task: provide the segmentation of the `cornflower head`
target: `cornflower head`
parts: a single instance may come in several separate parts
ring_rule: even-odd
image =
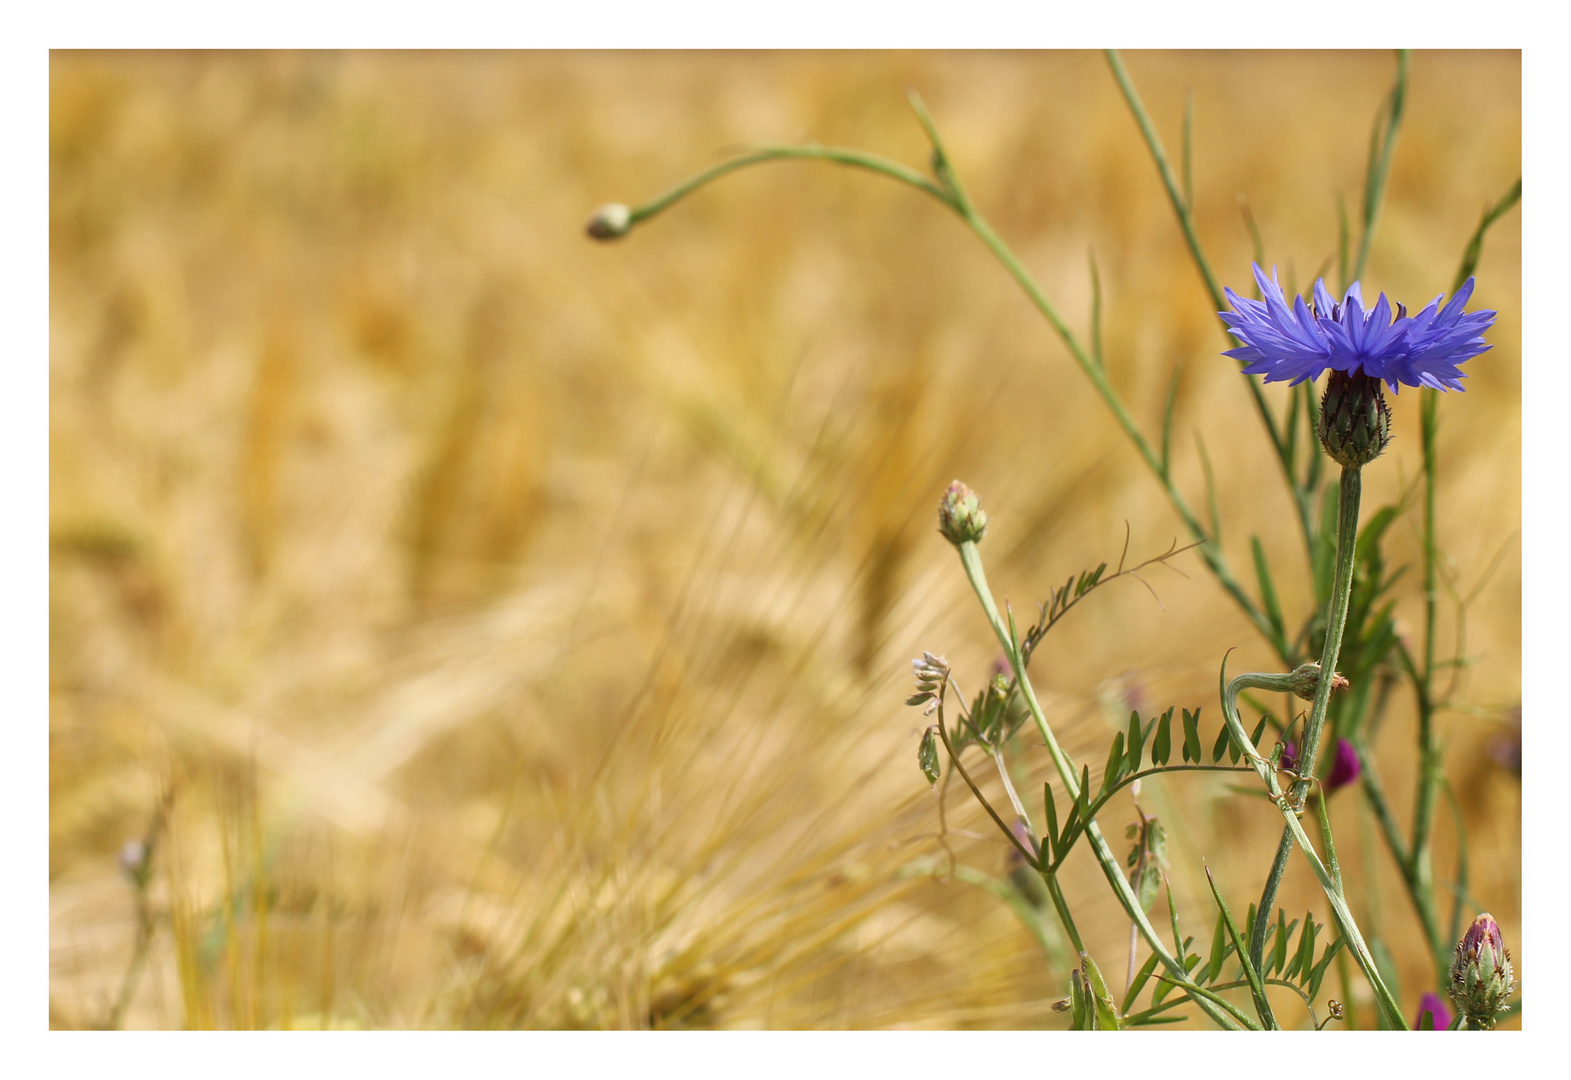
[[[1233,311],[1218,313],[1241,346],[1224,354],[1245,362],[1244,372],[1295,385],[1332,370],[1321,405],[1317,432],[1328,456],[1346,468],[1359,468],[1372,462],[1389,444],[1391,417],[1379,385],[1383,379],[1396,394],[1402,384],[1439,390],[1462,390],[1460,364],[1490,348],[1481,335],[1494,321],[1495,311],[1463,312],[1475,284],[1471,277],[1442,309],[1439,295],[1413,317],[1400,302],[1394,310],[1383,292],[1372,309],[1365,310],[1360,283],[1354,282],[1337,303],[1319,278],[1314,285],[1312,304],[1297,296],[1290,307],[1274,272],[1269,279],[1257,263],[1252,269],[1263,300],[1247,299],[1225,290]]]
[[[1251,267],[1263,300],[1240,297],[1230,287],[1224,292],[1233,310],[1218,313],[1241,346],[1223,354],[1245,362],[1244,373],[1263,375],[1266,382],[1287,381],[1292,385],[1316,379],[1325,369],[1385,381],[1396,394],[1401,385],[1462,390],[1460,364],[1490,348],[1481,335],[1496,319],[1494,310],[1463,312],[1475,286],[1471,276],[1442,309],[1439,295],[1414,316],[1401,303],[1392,306],[1383,292],[1371,309],[1365,309],[1360,282],[1354,282],[1337,303],[1319,278],[1314,284],[1311,303],[1298,296],[1289,305],[1274,271],[1269,279],[1257,263]]]

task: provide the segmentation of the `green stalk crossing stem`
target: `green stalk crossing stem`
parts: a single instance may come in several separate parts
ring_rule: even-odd
[[[855,150],[815,145],[764,147],[722,162],[687,179],[662,194],[630,210],[629,228],[647,221],[706,184],[744,167],[784,160],[820,160],[868,171],[907,184],[938,200],[956,214],[1000,262],[1055,332],[1159,484],[1192,537],[1200,542],[1200,554],[1220,584],[1267,641],[1278,642],[1269,618],[1242,588],[1225,559],[1217,538],[1208,533],[1172,480],[1170,463],[1157,453],[1135,423],[1102,366],[1080,342],[1023,265],[970,202],[923,106],[913,95],[913,105],[943,165],[943,184],[893,160]],[[1282,654],[1284,663],[1293,663],[1291,656]]]
[[[1000,614],[989,589],[977,546],[973,541],[956,545],[963,567],[990,623],[1014,670],[1023,696],[1071,801],[1078,799],[1080,791],[1074,764],[1060,746],[1038,702],[1017,645]],[[1121,904],[1163,966],[1170,972],[1174,982],[1189,991],[1198,1006],[1220,1026],[1235,1030],[1240,1028],[1237,1019],[1211,1001],[1189,976],[1180,959],[1176,959],[1166,950],[1094,819],[1086,824],[1085,833],[1097,860]]]
[[[1240,745],[1266,786],[1286,825],[1282,850],[1290,851],[1294,840],[1299,845],[1316,876],[1331,906],[1339,929],[1373,989],[1378,1003],[1392,1026],[1400,1030],[1408,1029],[1399,1007],[1380,974],[1372,953],[1357,926],[1338,881],[1317,855],[1298,817],[1297,802],[1279,786],[1274,765],[1261,756],[1238,717],[1235,699],[1241,690],[1250,688],[1282,692],[1292,690],[1293,675],[1244,674],[1228,683],[1222,695],[1224,719],[1233,737]],[[1273,886],[1280,883],[1280,873],[1273,866]],[[1319,686],[1323,687],[1331,681],[1322,670]],[[1268,887],[1269,902],[1274,904],[1275,888]],[[1251,957],[1258,970],[1262,962]],[[1304,781],[1294,784],[1294,792]],[[1261,926],[1258,914],[1255,928]]]

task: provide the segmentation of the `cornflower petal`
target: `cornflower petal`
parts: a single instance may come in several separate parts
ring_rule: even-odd
[[[1317,314],[1327,317],[1331,316],[1336,304],[1324,284],[1324,278],[1316,279],[1313,289],[1314,302]]]

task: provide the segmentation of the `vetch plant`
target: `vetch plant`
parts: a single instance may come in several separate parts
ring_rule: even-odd
[[[1453,801],[1433,720],[1451,702],[1465,657],[1437,658],[1436,439],[1439,393],[1464,390],[1462,365],[1486,351],[1495,311],[1468,309],[1486,230],[1520,200],[1520,181],[1482,216],[1449,289],[1413,313],[1384,294],[1367,306],[1362,284],[1406,101],[1409,56],[1399,52],[1394,86],[1376,114],[1356,248],[1344,227],[1339,243],[1340,300],[1319,276],[1307,296],[1288,297],[1256,238],[1253,298],[1220,286],[1200,241],[1189,178],[1192,110],[1186,110],[1182,160],[1175,171],[1120,57],[1109,52],[1109,66],[1145,141],[1229,346],[1221,353],[1238,363],[1294,507],[1314,602],[1293,628],[1259,538],[1252,540],[1254,596],[1223,553],[1214,492],[1204,519],[1178,487],[1170,441],[1174,394],[1169,393],[1158,437],[1147,436],[1109,378],[1101,344],[1097,282],[1089,348],[973,203],[929,113],[914,92],[910,102],[932,148],[926,171],[855,149],[809,145],[761,147],[725,160],[642,205],[605,205],[587,226],[595,239],[619,239],[717,178],[752,165],[796,159],[828,161],[890,178],[922,191],[956,216],[1004,266],[1064,346],[1171,505],[1191,541],[1133,566],[1100,564],[1052,589],[1029,624],[995,601],[980,554],[990,520],[977,493],[955,480],[938,504],[938,530],[953,549],[1004,660],[972,698],[962,694],[950,664],[930,651],[913,662],[917,688],[906,701],[933,718],[917,745],[919,771],[940,790],[939,815],[951,776],[959,778],[1011,847],[1013,872],[994,888],[1043,936],[1033,911],[1050,907],[1072,954],[1055,973],[1068,992],[1057,1006],[1077,1029],[1119,1029],[1175,1022],[1185,1004],[1226,1030],[1271,1030],[1299,1024],[1274,1011],[1267,989],[1284,988],[1302,1000],[1310,1027],[1351,1021],[1352,963],[1370,987],[1378,1027],[1409,1029],[1385,944],[1361,931],[1353,908],[1370,909],[1371,898],[1350,893],[1339,860],[1327,802],[1356,785],[1404,882],[1436,971],[1458,1009],[1455,1020],[1433,993],[1419,1002],[1418,1026],[1488,1029],[1513,1006],[1514,975],[1496,923],[1481,914],[1456,947],[1468,894],[1465,832],[1458,812],[1458,880],[1437,887],[1432,856],[1435,807],[1442,790]],[[1099,783],[1066,752],[1033,685],[1029,666],[1049,630],[1099,587],[1192,550],[1280,660],[1283,671],[1227,676],[1225,657],[1219,682],[1220,730],[1202,738],[1202,705],[1143,717],[1137,709],[1110,744]],[[1206,873],[1216,910],[1209,948],[1195,952],[1165,875],[1169,826],[1139,808],[1140,785],[1181,772],[1250,774],[1283,823],[1258,902],[1235,914],[1208,866]],[[1383,392],[1419,390],[1423,631],[1418,638],[1399,634],[1382,540],[1407,503],[1382,507],[1361,524],[1363,477],[1393,439],[1393,414]],[[1084,841],[1131,927],[1124,993],[1117,997],[1087,948],[1059,878],[1066,859]],[[1370,753],[1396,680],[1405,680],[1417,705],[1417,782],[1410,830],[1400,827]],[[1057,781],[1044,783],[1037,815],[1017,787],[1004,751],[1028,722],[1045,747]],[[1295,850],[1310,868],[1332,913],[1328,924],[1290,918],[1275,900]],[[1116,795],[1128,791],[1139,818],[1125,830],[1132,847],[1120,858],[1097,820]],[[1250,692],[1288,695],[1309,703],[1308,712],[1277,721]],[[1009,805],[996,807],[981,790],[977,768],[994,770]],[[1316,1005],[1333,962],[1337,964],[1345,998]],[[1290,391],[1286,413],[1274,412],[1261,384],[1285,383]],[[1159,929],[1149,914],[1165,897],[1169,927]],[[1251,730],[1240,703],[1261,714]],[[1439,912],[1449,892],[1449,923]]]

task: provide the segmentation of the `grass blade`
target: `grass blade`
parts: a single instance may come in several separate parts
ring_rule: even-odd
[[[1267,1030],[1279,1030],[1279,1026],[1275,1019],[1269,1004],[1261,977],[1248,956],[1248,952],[1208,866],[1205,874],[1235,952],[1242,963],[1246,979],[1248,980],[1260,1020]]]

